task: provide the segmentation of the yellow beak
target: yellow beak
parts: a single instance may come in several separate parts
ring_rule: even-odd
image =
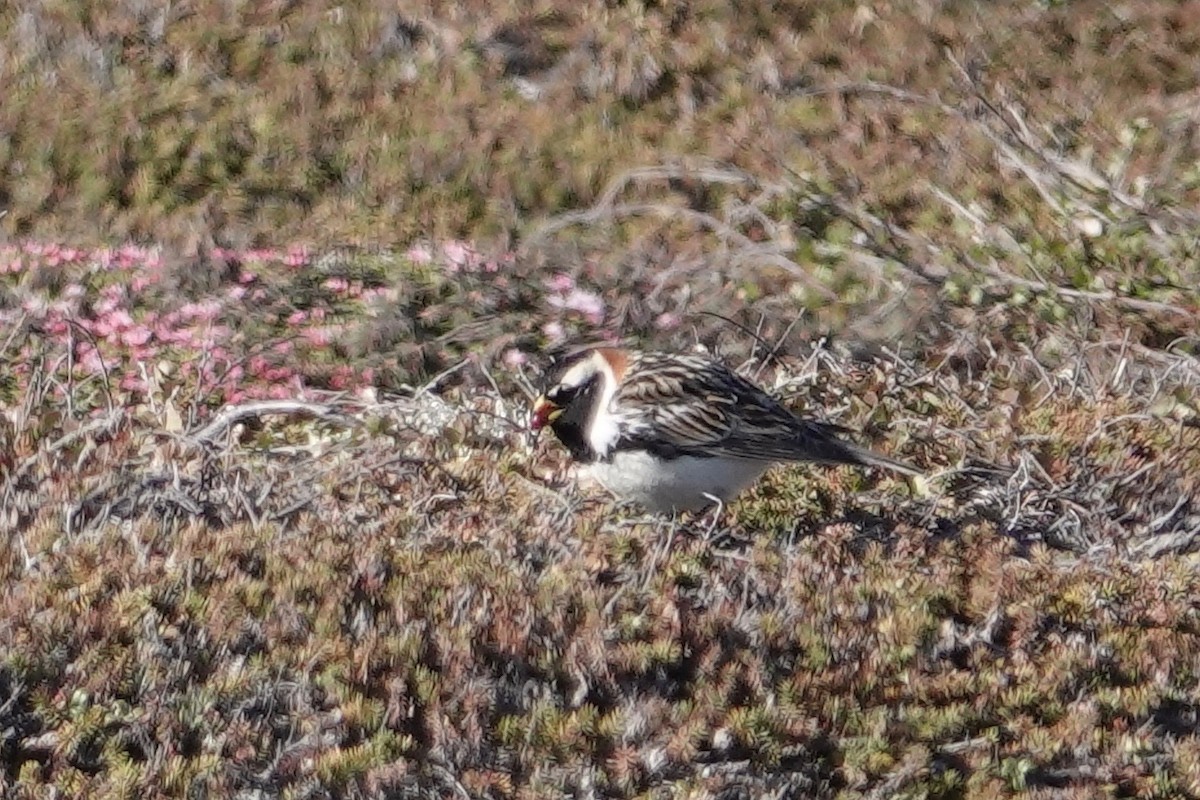
[[[544,395],[538,397],[533,404],[531,420],[530,426],[533,431],[539,431],[548,424],[550,424],[564,411],[558,406],[546,399]]]

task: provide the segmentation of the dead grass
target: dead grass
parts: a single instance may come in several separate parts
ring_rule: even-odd
[[[136,408],[34,438],[21,434],[54,404],[9,417],[17,446],[5,469],[4,502],[12,532],[3,553],[7,779],[69,791],[233,794],[257,787],[291,796],[432,792],[501,797],[587,790],[623,797],[666,789],[709,795],[732,789],[825,797],[925,792],[938,796],[1004,796],[1023,790],[1127,796],[1193,796],[1197,595],[1196,418],[1168,400],[1194,390],[1200,374],[1189,356],[1141,361],[1116,347],[1102,359],[1088,345],[1052,364],[988,350],[982,328],[922,362],[886,356],[866,361],[827,350],[750,369],[794,404],[824,408],[836,421],[873,430],[879,446],[922,464],[932,475],[925,492],[849,470],[779,470],[719,519],[638,520],[572,488],[555,448],[529,449],[520,398],[475,374],[446,394],[251,404],[184,431]]]
[[[1200,433],[1196,233],[1196,4],[1143,1],[1112,8],[1083,4],[959,5],[718,4],[413,6],[404,17],[372,4],[235,10],[205,2],[152,11],[85,3],[5,6],[0,215],[0,383],[0,783],[15,796],[558,797],[1200,797],[1199,659]],[[562,451],[524,433],[526,394],[544,349],[581,335],[716,352],[804,411],[863,431],[864,441],[925,467],[929,479],[913,483],[852,469],[779,468],[719,516],[653,520],[574,488]],[[92,247],[133,237],[157,246]]]

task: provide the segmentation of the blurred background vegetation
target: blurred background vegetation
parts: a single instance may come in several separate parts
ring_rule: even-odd
[[[1200,2],[477,2],[452,3],[10,0],[0,7],[0,287],[0,455],[0,592],[0,789],[18,797],[668,797],[1200,797],[1197,427],[1200,191]],[[531,453],[521,427],[521,363],[547,344],[599,329],[669,347],[721,344],[787,400],[886,439],[884,449],[964,480],[917,492],[851,471],[774,471],[718,525],[630,519],[572,493],[551,448]],[[302,385],[332,407],[206,421],[226,402]],[[773,360],[752,336],[705,312],[724,314],[777,346]],[[974,460],[1000,464],[983,485],[969,485]]]

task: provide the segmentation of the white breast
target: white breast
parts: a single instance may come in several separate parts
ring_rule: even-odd
[[[765,462],[742,459],[685,457],[669,460],[660,459],[643,451],[624,451],[616,454],[610,463],[600,462],[586,466],[582,473],[598,482],[620,499],[633,501],[656,513],[698,509],[711,504],[708,494],[727,503],[762,474],[770,464]]]

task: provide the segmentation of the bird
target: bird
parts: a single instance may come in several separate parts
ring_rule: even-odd
[[[914,477],[922,474],[918,468],[839,438],[847,428],[796,416],[767,392],[719,361],[704,355],[647,351],[615,346],[593,346],[578,349],[551,363],[542,392],[531,407],[530,427],[536,434],[548,426],[586,476],[595,480],[619,500],[631,501],[653,513],[695,512],[715,503],[726,504],[754,482],[774,463],[809,462],[828,465],[846,464],[885,468]]]

